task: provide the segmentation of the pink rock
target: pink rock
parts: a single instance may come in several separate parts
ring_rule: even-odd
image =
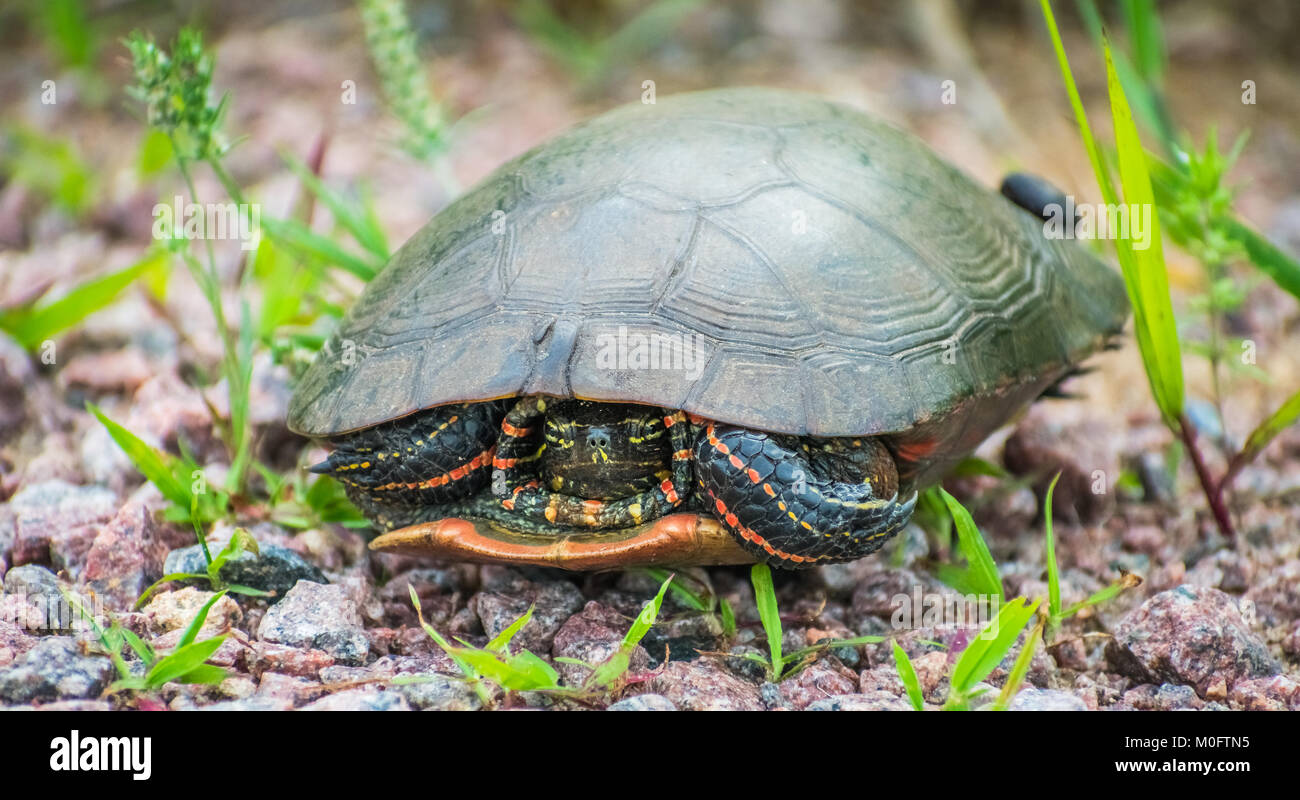
[[[1106,648],[1106,658],[1116,671],[1145,683],[1157,684],[1166,683],[1192,685],[1202,698],[1212,699],[1244,679],[1272,677],[1280,672],[1280,666],[1243,618],[1236,601],[1222,591],[1186,584],[1156,595],[1121,620]]]
[[[100,594],[124,607],[130,606],[146,588],[163,575],[163,562],[169,550],[168,543],[161,539],[152,510],[144,504],[129,502],[121,508],[113,519],[98,532],[87,555],[82,577]]]
[[[755,711],[764,709],[757,687],[739,678],[721,666],[709,660],[701,659],[696,661],[683,661],[669,662],[663,669],[642,685],[647,692],[664,695],[680,710],[742,710]]]
[[[814,702],[840,695],[856,694],[858,687],[857,676],[833,658],[823,658],[805,668],[792,677],[783,681],[779,684],[782,695],[793,709],[802,710]]]

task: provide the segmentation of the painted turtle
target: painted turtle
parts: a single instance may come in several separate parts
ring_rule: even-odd
[[[408,241],[367,288],[296,388],[288,419],[293,431],[333,442],[333,453],[313,470],[334,475],[382,534],[372,548],[464,559],[589,569],[652,564],[768,563],[793,568],[857,559],[876,550],[909,520],[918,488],[928,484],[1120,330],[1129,310],[1120,277],[1074,242],[1046,240],[1035,191],[1022,206],[977,185],[909,135],[864,114],[812,96],[766,88],[698,92],[620,108],[586,122],[510,162],[443,211]]]

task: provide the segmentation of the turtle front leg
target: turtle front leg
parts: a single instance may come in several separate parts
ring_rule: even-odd
[[[541,429],[546,409],[546,398],[533,396],[520,399],[504,418],[497,452],[493,462],[492,493],[506,511],[514,516],[506,518],[511,526],[539,532],[556,532],[566,529],[604,530],[630,527],[674,511],[689,495],[692,465],[691,428],[681,411],[665,414],[664,423],[668,429],[673,451],[671,467],[672,475],[650,490],[615,500],[591,500],[544,489],[538,477],[537,465],[547,447]]]
[[[914,492],[900,500],[896,464],[887,449],[876,438],[820,439],[781,436],[710,422],[695,443],[696,474],[704,506],[725,524],[745,549],[775,567],[798,568],[855,560],[876,551],[910,519],[916,497]]]
[[[327,460],[310,468],[314,473],[331,475],[342,483],[350,499],[375,525],[387,530],[427,518],[431,508],[472,496],[487,486],[504,405],[496,401],[436,407],[338,439]]]

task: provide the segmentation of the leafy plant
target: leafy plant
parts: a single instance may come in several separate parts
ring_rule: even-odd
[[[910,702],[914,710],[921,711],[924,707],[924,698],[917,674],[907,654],[895,640],[892,644],[893,656],[898,674],[903,684]]]
[[[203,549],[206,559],[206,571],[202,573],[170,573],[149,586],[136,601],[135,608],[140,610],[158,588],[171,581],[194,580],[206,581],[213,591],[226,592],[251,596],[268,597],[273,593],[242,585],[229,583],[222,578],[221,571],[230,560],[237,558],[244,552],[260,553],[256,539],[245,528],[236,528],[225,546],[215,557],[211,556],[201,536],[201,532],[196,528],[196,533],[203,542]]]
[[[770,681],[778,682],[792,676],[813,662],[822,651],[842,647],[853,647],[885,641],[885,636],[863,636],[847,638],[824,638],[812,645],[801,648],[787,654],[782,653],[782,626],[770,569],[765,563],[756,563],[751,569],[751,580],[761,624],[765,631],[769,652],[768,659],[753,653],[744,653],[739,656],[763,665]]]
[[[1161,242],[1161,222],[1168,223],[1175,240],[1204,260],[1211,280],[1211,329],[1217,336],[1222,288],[1222,264],[1235,251],[1245,252],[1254,264],[1289,291],[1300,289],[1300,267],[1230,214],[1231,196],[1221,181],[1237,150],[1220,157],[1213,135],[1200,157],[1175,144],[1168,126],[1155,119],[1161,104],[1157,79],[1162,68],[1158,20],[1150,3],[1131,0],[1127,14],[1138,50],[1140,71],[1121,68],[1103,30],[1098,37],[1106,65],[1122,199],[1132,206],[1157,208],[1159,213],[1152,216],[1151,247],[1138,251],[1126,237],[1116,239],[1117,254],[1134,312],[1135,333],[1156,405],[1166,425],[1183,441],[1218,528],[1226,538],[1236,539],[1224,495],[1233,477],[1283,428],[1300,417],[1300,392],[1291,397],[1253,433],[1249,444],[1229,460],[1238,467],[1216,480],[1211,474],[1197,442],[1197,430],[1185,412],[1181,351],[1171,304]],[[1119,200],[1108,168],[1092,134],[1048,0],[1040,1],[1067,93],[1105,203],[1113,208]],[[1170,166],[1143,151],[1125,89],[1135,88],[1173,158]],[[1216,338],[1210,348],[1216,383],[1220,346]]]
[[[224,669],[205,663],[228,637],[226,633],[200,641],[195,641],[211,609],[227,592],[223,590],[213,595],[204,605],[185,629],[177,644],[168,654],[158,654],[150,644],[142,640],[133,632],[122,627],[118,620],[112,619],[108,628],[104,628],[71,593],[63,592],[64,599],[90,627],[118,673],[119,679],[108,687],[109,694],[120,691],[153,691],[170,682],[190,684],[218,684],[227,677]],[[136,675],[122,654],[123,646],[128,646],[145,668],[143,675]]]
[[[146,273],[163,267],[166,252],[154,250],[148,253],[134,264],[101,277],[83,282],[55,300],[37,306],[34,299],[30,305],[0,310],[0,329],[6,330],[24,349],[33,350],[54,336],[73,327],[95,312],[109,305],[135,280]]]
[[[669,575],[661,585],[656,595],[643,608],[631,625],[618,649],[600,664],[591,664],[575,659],[560,657],[557,661],[586,667],[591,671],[581,686],[574,687],[562,685],[558,674],[550,664],[525,648],[513,654],[508,652],[510,641],[532,620],[533,606],[480,649],[458,639],[459,645],[453,645],[423,618],[419,599],[413,587],[408,587],[413,607],[425,632],[452,658],[485,705],[491,702],[491,694],[483,684],[487,682],[508,691],[537,691],[588,701],[617,692],[625,680],[632,653],[654,624],[673,576]]]
[[[972,699],[976,698],[975,687],[989,675],[1002,661],[1036,611],[1041,601],[1037,600],[1030,604],[1026,598],[1018,597],[1001,605],[997,615],[970,643],[962,652],[953,667],[948,698],[944,705],[944,710],[969,710]]]
[[[996,565],[983,538],[969,513],[952,495],[940,488],[938,492],[952,517],[958,536],[959,546],[968,564],[964,568],[946,564],[939,565],[937,572],[939,579],[963,594],[974,594],[992,598],[994,605],[1001,605],[1003,596],[1002,586]]]
[[[94,404],[88,403],[87,408],[104,426],[111,437],[145,478],[156,486],[162,494],[171,504],[165,513],[168,519],[175,521],[188,519],[197,526],[217,519],[224,515],[229,505],[229,495],[215,487],[210,487],[202,477],[202,470],[192,458],[185,456],[178,458],[157,450],[120,424],[110,419]]]
[[[360,0],[359,7],[366,35],[366,43],[388,105],[405,127],[406,135],[403,139],[403,147],[415,157],[424,160],[433,160],[447,149],[447,112],[432,96],[416,51],[416,41],[401,0]],[[442,177],[449,178],[445,170]]]

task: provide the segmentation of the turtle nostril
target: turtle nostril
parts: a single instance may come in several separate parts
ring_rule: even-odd
[[[610,445],[610,438],[608,432],[601,430],[594,430],[587,434],[586,440],[588,447],[596,449],[607,449]]]

